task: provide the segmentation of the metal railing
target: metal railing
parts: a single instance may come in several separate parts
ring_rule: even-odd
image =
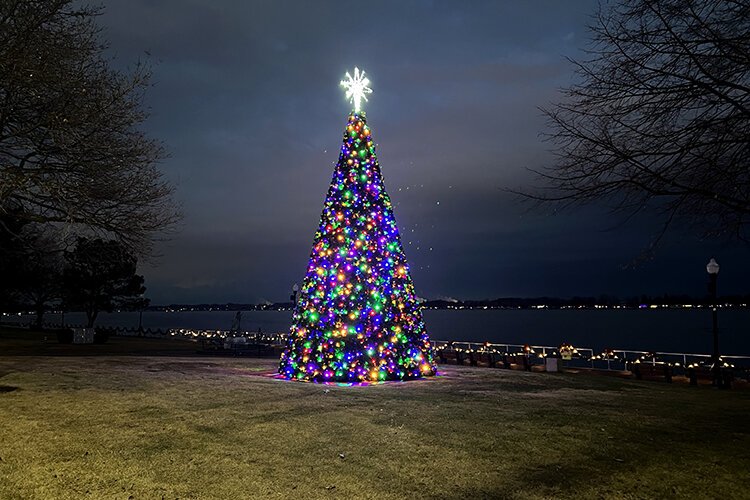
[[[712,360],[712,355],[699,353],[687,353],[643,351],[616,349],[610,349],[598,354],[591,348],[567,346],[569,351],[566,356],[561,354],[561,347],[537,345],[517,344],[465,342],[461,341],[444,341],[436,340],[430,342],[435,350],[447,349],[462,352],[469,352],[480,353],[484,352],[501,353],[512,355],[526,354],[532,363],[536,360],[542,360],[549,355],[562,358],[564,366],[573,367],[587,367],[593,369],[620,371],[628,370],[629,363],[667,363],[682,370],[693,366],[709,364]],[[724,366],[750,370],[750,356],[732,355],[721,355]]]

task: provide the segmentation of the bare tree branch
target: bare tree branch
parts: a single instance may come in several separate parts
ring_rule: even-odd
[[[536,188],[519,193],[540,203],[550,202],[569,206],[605,200],[615,212],[633,215],[647,207],[656,208],[663,217],[662,229],[651,243],[654,248],[677,219],[687,222],[704,236],[720,236],[745,241],[750,212],[750,0],[618,0],[596,13],[586,60],[573,61],[580,83],[563,90],[564,100],[544,110],[551,130],[544,136],[552,144],[557,161],[550,167],[536,173],[540,182]]]

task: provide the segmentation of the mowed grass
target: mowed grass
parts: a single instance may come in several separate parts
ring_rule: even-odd
[[[726,391],[586,375],[530,373],[482,368],[446,366],[442,376],[427,380],[359,387],[346,387],[282,381],[262,375],[276,367],[272,359],[130,356],[68,357],[4,356],[0,352],[0,499],[58,498],[518,498],[749,498],[750,490],[750,391]]]

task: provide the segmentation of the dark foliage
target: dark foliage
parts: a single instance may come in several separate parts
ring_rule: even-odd
[[[89,328],[93,326],[100,311],[111,312],[116,309],[133,310],[145,307],[147,303],[143,296],[145,290],[143,277],[136,273],[137,259],[126,247],[117,241],[109,240],[79,238],[75,249],[65,253],[64,288],[64,298],[66,307],[71,310],[83,310],[86,314]]]
[[[23,229],[24,223],[17,215],[18,209],[9,207],[4,210],[0,210],[0,310],[7,311],[16,311],[18,304],[17,298],[15,293],[22,278],[20,265],[24,258],[25,248],[20,236]]]
[[[0,308],[5,311],[32,310],[36,313],[35,323],[38,328],[42,326],[44,312],[61,298],[62,262],[59,241],[54,233],[45,234],[39,225],[27,223],[21,211],[16,208],[0,213],[0,278]]]

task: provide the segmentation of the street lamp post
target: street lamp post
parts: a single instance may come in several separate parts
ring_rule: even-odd
[[[139,310],[138,334],[139,337],[142,337],[144,332],[143,329],[143,325],[142,321],[143,313],[144,308],[148,305],[148,300],[144,298],[144,294],[141,293],[138,300]]]
[[[718,336],[717,295],[717,279],[720,267],[714,258],[711,258],[706,267],[710,279],[709,284],[709,289],[711,298],[713,333],[713,382],[716,387],[723,387],[720,360]]]

